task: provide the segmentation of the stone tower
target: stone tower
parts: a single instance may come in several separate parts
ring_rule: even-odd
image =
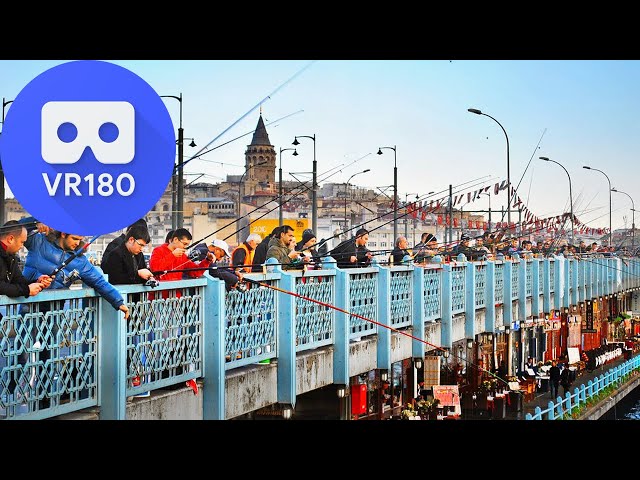
[[[251,142],[247,147],[245,154],[245,170],[244,191],[243,195],[251,195],[258,191],[269,191],[274,189],[275,181],[276,159],[276,152],[273,145],[272,146],[261,114]]]

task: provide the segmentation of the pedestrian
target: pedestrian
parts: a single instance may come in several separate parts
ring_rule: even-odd
[[[558,395],[559,391],[558,392],[559,387],[560,377],[560,370],[555,360],[552,360],[552,365],[549,371],[549,380],[550,394],[551,398],[555,401]]]
[[[560,384],[563,388],[563,396],[566,396],[566,393],[569,392],[572,384],[571,375],[570,369],[569,369],[568,365],[565,365],[560,375]]]

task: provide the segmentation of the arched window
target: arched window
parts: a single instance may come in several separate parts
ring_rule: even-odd
[[[163,203],[162,210],[164,212],[169,211],[169,205],[165,203],[164,205]]]

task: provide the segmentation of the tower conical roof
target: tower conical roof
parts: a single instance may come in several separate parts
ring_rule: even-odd
[[[253,135],[251,145],[271,145],[265,125],[263,120],[262,115],[260,115],[257,126]]]

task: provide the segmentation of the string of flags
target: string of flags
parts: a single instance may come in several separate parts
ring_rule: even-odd
[[[511,186],[510,191],[512,208],[519,208],[522,212],[524,220],[519,224],[523,232],[530,231],[541,231],[545,229],[549,232],[559,230],[560,226],[571,221],[570,213],[544,218],[539,217],[529,210],[517,193],[515,188]],[[411,202],[406,204],[407,213],[415,219],[420,218],[424,222],[428,214],[437,212],[443,207],[449,206],[449,196],[436,200]],[[492,191],[494,195],[498,195],[501,191],[508,189],[508,182],[504,180],[492,186],[486,186],[470,191],[456,194],[451,197],[451,206],[461,205],[466,197],[466,203],[471,203],[479,199],[482,195]],[[594,235],[602,235],[610,233],[608,228],[594,228],[582,223],[574,214],[573,218],[574,228],[579,234]],[[467,229],[487,229],[487,222],[467,220]],[[496,222],[495,229],[508,228],[513,229],[517,226],[515,222]],[[437,221],[439,225],[445,224],[449,226],[450,220],[446,215],[437,215]],[[453,227],[461,226],[462,219],[453,218]]]

